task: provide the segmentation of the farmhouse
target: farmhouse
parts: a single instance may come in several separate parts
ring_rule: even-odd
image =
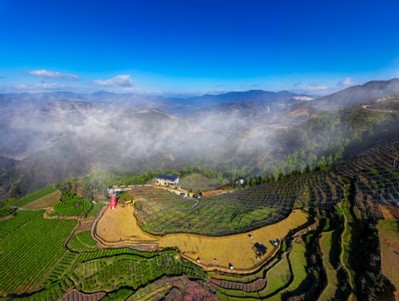
[[[162,186],[172,186],[177,187],[179,184],[179,177],[178,175],[166,174],[158,174],[156,178],[156,184]]]

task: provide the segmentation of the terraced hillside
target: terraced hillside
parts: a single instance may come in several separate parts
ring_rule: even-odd
[[[207,273],[192,262],[183,259],[178,250],[165,250],[157,252],[144,252],[125,248],[101,249],[91,235],[90,227],[81,227],[88,219],[93,220],[90,212],[101,207],[64,192],[59,201],[54,189],[40,191],[24,200],[11,200],[1,209],[0,234],[1,265],[3,269],[0,278],[0,297],[26,298],[30,300],[55,300],[77,296],[81,298],[105,298],[115,300],[160,298],[169,294],[177,287],[190,289],[211,299],[217,297],[221,300],[288,300],[292,298],[299,300],[351,300],[355,296],[362,300],[391,300],[397,284],[396,270],[399,235],[397,231],[399,188],[399,142],[378,145],[330,168],[287,177],[277,182],[260,184],[249,188],[233,190],[214,196],[197,199],[186,197],[153,186],[135,186],[131,192],[135,197],[135,213],[144,230],[157,234],[188,232],[218,236],[249,231],[281,220],[296,208],[307,210],[310,218],[307,226],[290,232],[273,247],[273,255],[247,274],[230,271]],[[43,202],[43,206],[54,205],[56,214],[49,219],[43,217],[43,210],[27,209],[48,195],[52,202]],[[389,221],[389,227],[379,222],[382,218]],[[245,234],[246,241],[251,242],[251,235]],[[182,278],[184,274],[191,279]]]
[[[135,187],[132,193],[140,196],[141,200],[135,203],[136,211],[135,213],[139,223],[143,229],[153,234],[161,235],[180,232],[193,233],[216,236],[245,232],[276,222],[288,216],[300,192],[301,187],[297,186],[293,183],[286,186],[275,184],[259,186],[239,191],[227,192],[220,195],[198,200],[179,196],[159,188],[151,187]]]
[[[86,293],[94,293],[101,292],[101,298],[105,292],[117,292],[120,288],[128,286],[132,288],[125,297],[132,295],[137,289],[163,276],[186,275],[192,279],[205,279],[205,274],[200,268],[185,260],[180,258],[175,250],[153,253],[141,252],[125,248],[104,250],[99,249],[88,231],[73,233],[73,229],[78,223],[73,219],[44,219],[42,210],[32,211],[18,210],[16,214],[10,218],[0,222],[0,240],[2,273],[0,275],[0,298],[12,294],[14,299],[18,299],[18,295],[24,294],[23,299],[32,300],[58,300],[66,293],[66,298],[70,298],[67,292],[74,288]],[[91,298],[96,295],[86,295]]]
[[[311,172],[296,176],[292,176],[276,183],[267,183],[244,189],[236,190],[209,197],[205,197],[198,201],[191,198],[185,198],[154,187],[136,187],[133,193],[142,197],[142,201],[136,202],[136,216],[141,226],[147,231],[154,234],[163,235],[168,233],[185,232],[216,236],[245,232],[276,222],[284,218],[296,207],[330,210],[342,199],[345,184],[354,181],[357,194],[356,199],[360,208],[366,208],[378,218],[381,214],[379,205],[395,206],[399,197],[399,171],[394,165],[399,159],[399,142],[371,149],[344,163],[338,164],[328,170]]]

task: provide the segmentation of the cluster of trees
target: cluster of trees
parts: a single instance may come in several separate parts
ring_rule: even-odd
[[[380,246],[377,225],[377,221],[372,214],[362,217],[361,219],[357,218],[352,209],[351,212],[354,219],[352,235],[353,238],[350,243],[351,249],[349,261],[355,273],[355,287],[356,295],[362,300],[376,300],[389,299],[390,294],[392,297],[395,289],[386,277],[382,273],[381,267]],[[356,205],[356,188],[355,181],[352,179],[349,192],[349,198],[352,208]]]
[[[324,170],[343,157],[344,152],[350,144],[368,139],[372,139],[372,136],[385,128],[393,125],[397,119],[394,115],[378,112],[369,111],[359,107],[354,107],[338,112],[323,113],[308,120],[303,124],[295,129],[281,130],[278,134],[278,142],[282,151],[275,154],[273,158],[274,163],[264,167],[262,172],[266,178],[270,178],[274,180],[278,180],[289,174],[302,173],[314,170]]]

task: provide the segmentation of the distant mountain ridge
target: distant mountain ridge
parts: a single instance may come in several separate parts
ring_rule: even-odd
[[[249,101],[264,102],[277,102],[287,104],[303,101],[301,99],[309,99],[310,96],[303,94],[297,94],[287,91],[273,92],[261,90],[250,90],[246,91],[230,92],[218,94],[205,94],[200,96],[182,97],[168,97],[156,95],[133,93],[117,93],[102,91],[84,94],[65,91],[30,93],[25,92],[17,93],[0,94],[0,103],[8,101],[15,102],[19,102],[23,101],[28,102],[40,103],[59,100],[68,101],[76,101],[101,102],[110,103],[110,102],[134,106],[163,109],[171,106],[183,108],[187,106],[191,106],[196,109],[202,108],[208,106],[214,106],[222,104],[240,103]]]
[[[373,120],[365,120],[372,110],[365,110],[362,105],[378,98],[399,94],[399,78],[388,81],[375,81],[345,89],[339,92],[313,100],[309,96],[286,91],[274,92],[255,90],[183,98],[101,92],[82,94],[69,92],[0,94],[0,198],[12,195],[18,184],[22,194],[43,186],[52,181],[60,181],[66,177],[85,174],[93,170],[121,168],[137,172],[151,169],[180,168],[191,164],[225,168],[252,168],[255,172],[260,171],[285,158],[290,152],[315,147],[314,152],[321,156],[331,144],[334,148],[342,142],[344,130],[355,124],[372,124]],[[340,115],[339,109],[356,106],[348,109],[350,126],[344,124],[328,136],[324,133],[328,127],[336,127],[335,121],[346,122]],[[385,119],[396,122],[391,113],[379,117],[375,122]],[[336,110],[336,114],[321,114],[326,110]],[[399,100],[387,109],[396,109]],[[332,121],[325,124],[318,120]]]
[[[381,98],[395,95],[399,95],[399,78],[395,78],[390,80],[382,80],[370,81],[362,85],[358,85],[347,88],[329,95],[321,97],[307,103],[306,106],[315,108],[323,111],[330,110],[338,110],[348,106],[359,105],[357,104],[365,103]]]

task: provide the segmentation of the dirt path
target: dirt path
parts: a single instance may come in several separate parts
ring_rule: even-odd
[[[367,105],[362,105],[362,108],[366,110],[375,112],[384,113],[399,113],[399,111],[397,110],[388,110],[378,109],[374,109],[370,107]]]

